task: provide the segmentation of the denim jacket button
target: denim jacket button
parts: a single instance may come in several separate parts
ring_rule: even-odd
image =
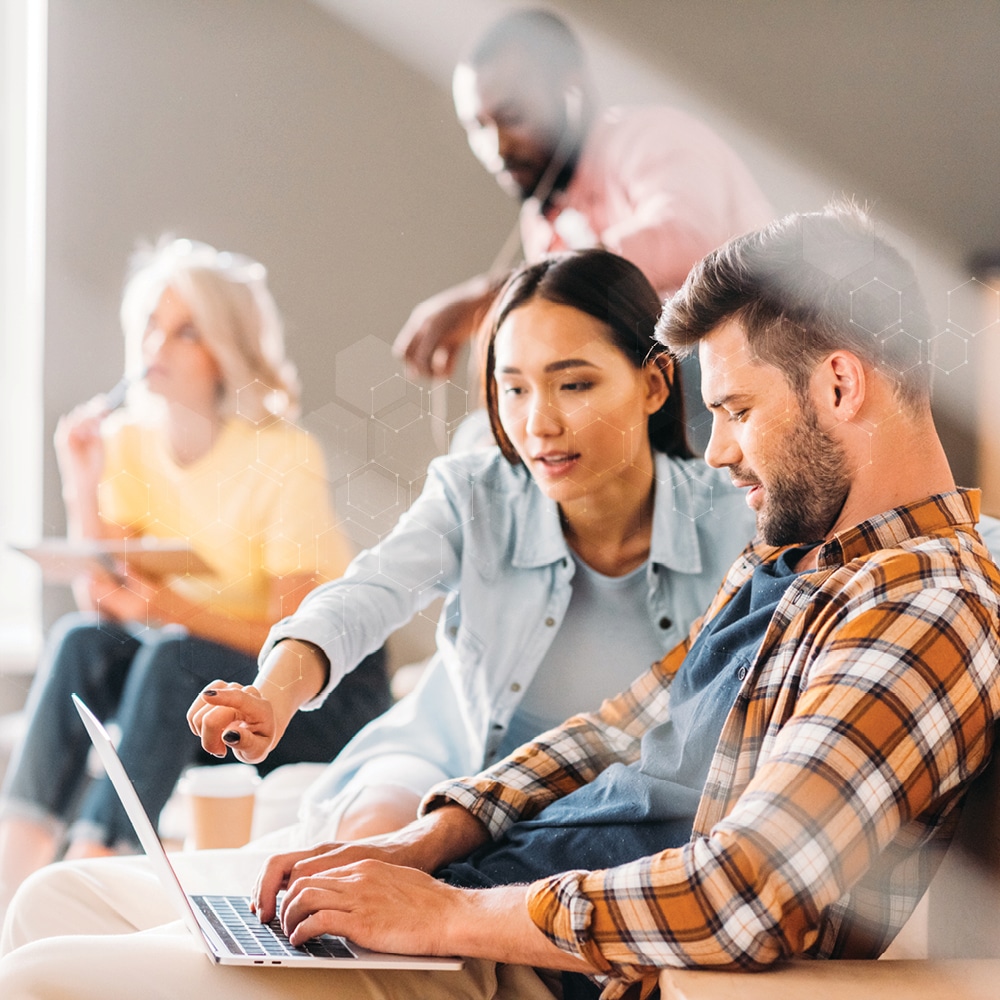
[[[547,617],[545,620],[545,626],[552,627],[557,623],[553,617]]]

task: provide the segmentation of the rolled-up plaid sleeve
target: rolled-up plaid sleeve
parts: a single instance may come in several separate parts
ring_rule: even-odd
[[[784,637],[792,674],[798,656],[803,685],[789,701],[786,718],[772,718],[744,787],[727,802],[699,811],[692,840],[686,845],[607,870],[567,872],[535,883],[526,891],[532,921],[558,946],[611,976],[608,997],[665,966],[761,967],[793,954],[834,952],[824,921],[851,892],[870,909],[892,906],[892,874],[903,857],[929,840],[989,755],[998,683],[998,643],[995,611],[969,590],[922,586],[918,556],[894,562],[891,579],[852,581],[860,591],[809,624],[814,642],[792,634]],[[745,734],[755,709],[753,694],[726,723]]]

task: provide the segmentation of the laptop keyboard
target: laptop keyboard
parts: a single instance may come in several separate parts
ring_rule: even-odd
[[[193,895],[189,897],[212,925],[232,954],[264,958],[273,957],[326,957],[352,959],[357,958],[342,937],[324,935],[310,940],[300,948],[292,946],[282,930],[277,917],[268,924],[262,924],[250,909],[248,896]]]

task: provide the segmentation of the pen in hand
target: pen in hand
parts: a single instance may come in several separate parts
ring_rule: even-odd
[[[134,382],[143,380],[146,376],[146,371],[144,368],[134,380],[129,374],[123,375],[118,381],[104,396],[105,412],[110,413],[119,408],[126,402],[128,392]]]

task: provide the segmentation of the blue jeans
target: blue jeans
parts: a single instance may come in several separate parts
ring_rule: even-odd
[[[26,738],[12,762],[0,798],[0,814],[38,819],[58,832],[76,816],[87,837],[111,846],[136,849],[139,842],[108,778],[88,783],[86,768],[90,742],[69,696],[76,692],[102,720],[115,719],[122,733],[118,751],[145,807],[155,823],[183,768],[193,763],[216,763],[190,732],[184,715],[197,694],[216,677],[248,685],[256,675],[257,661],[249,655],[173,628],[151,629],[108,622],[86,614],[70,614],[56,623],[28,701],[29,726]],[[263,774],[283,764],[302,761],[325,762],[333,758],[356,731],[387,708],[391,699],[381,649],[346,677],[319,710],[297,714],[277,747],[258,769]]]

